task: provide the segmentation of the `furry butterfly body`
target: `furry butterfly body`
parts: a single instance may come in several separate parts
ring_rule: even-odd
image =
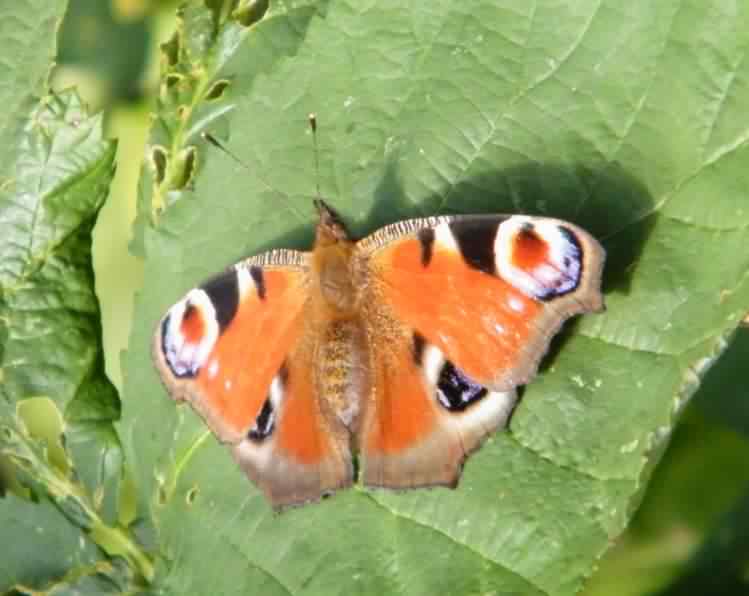
[[[313,252],[274,250],[241,262],[190,292],[167,312],[156,330],[153,347],[155,363],[172,398],[189,401],[219,439],[230,445],[236,461],[276,508],[313,501],[356,482],[353,458],[358,455],[363,485],[400,489],[440,485],[456,487],[464,460],[489,434],[506,425],[516,401],[515,388],[530,381],[552,337],[569,316],[604,308],[599,287],[605,252],[588,232],[561,220],[523,216],[440,216],[394,223],[355,243],[335,212],[318,199],[319,220]]]

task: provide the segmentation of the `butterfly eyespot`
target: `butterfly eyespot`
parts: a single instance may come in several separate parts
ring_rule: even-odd
[[[482,385],[470,378],[467,374],[445,358],[440,349],[426,341],[420,334],[415,333],[413,339],[413,352],[416,364],[422,367],[427,382],[434,387],[435,396],[439,404],[450,412],[462,412],[488,395],[489,391]]]
[[[487,388],[475,382],[450,362],[446,361],[442,368],[437,385],[437,396],[440,404],[451,412],[462,412],[485,397],[489,393]]]
[[[202,289],[194,289],[180,302],[175,305],[163,319],[160,329],[162,354],[169,368],[177,378],[191,378],[196,376],[208,359],[221,331],[219,323],[216,319],[218,312],[207,292]]]
[[[530,297],[542,301],[548,301],[577,290],[582,277],[583,249],[575,233],[570,229],[554,221],[543,220],[530,223],[522,216],[515,216],[500,224],[494,246],[499,276]]]

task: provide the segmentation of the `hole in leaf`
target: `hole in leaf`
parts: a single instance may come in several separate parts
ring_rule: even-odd
[[[175,32],[169,40],[161,45],[162,52],[165,57],[168,64],[174,66],[179,61],[180,45],[180,40],[179,33]]]
[[[216,100],[220,98],[223,94],[225,90],[229,85],[230,81],[223,79],[215,82],[211,86],[207,92],[205,96],[206,100]]]
[[[199,488],[196,486],[194,486],[188,490],[185,497],[186,503],[189,507],[193,504],[199,492]]]
[[[269,4],[268,0],[250,0],[242,3],[233,13],[234,18],[243,26],[248,27],[261,20],[268,10]]]
[[[154,172],[156,184],[161,185],[165,178],[168,160],[166,150],[160,146],[154,146],[151,152],[151,161]]]
[[[44,397],[28,398],[20,402],[17,407],[17,411],[30,436],[44,442],[47,447],[47,458],[50,464],[67,475],[70,469],[70,464],[66,455],[63,443],[63,435],[64,423],[62,415],[56,405],[51,399]]]
[[[168,88],[172,88],[182,81],[184,77],[182,75],[175,73],[171,73],[166,76],[166,85]]]
[[[193,177],[196,161],[196,151],[194,146],[190,146],[179,152],[176,162],[175,174],[173,182],[169,187],[179,189],[186,187],[191,181]]]

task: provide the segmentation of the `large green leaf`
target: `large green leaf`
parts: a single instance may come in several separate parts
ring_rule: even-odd
[[[48,74],[51,68],[56,46],[54,36],[66,4],[65,0],[24,0],[17,2],[7,2],[0,6],[0,47],[3,56],[0,62],[0,105],[4,106],[0,114],[0,162],[0,181],[9,176],[15,162],[15,146],[14,142],[25,124],[25,120],[42,91]]]
[[[0,94],[5,109],[0,117],[0,387],[0,493],[10,493],[0,500],[0,519],[4,544],[14,552],[5,556],[0,571],[0,589],[23,583],[22,591],[47,587],[59,594],[66,589],[98,594],[105,583],[114,591],[150,575],[150,563],[128,531],[120,527],[117,506],[121,473],[121,449],[112,423],[119,415],[119,399],[104,373],[100,323],[91,262],[91,232],[113,174],[114,143],[103,138],[102,115],[91,117],[74,91],[48,95],[46,84],[54,53],[56,28],[65,3],[27,0],[0,8],[0,49],[3,55]]]
[[[30,503],[16,497],[10,496],[0,504],[0,517],[2,521],[3,535],[6,540],[13,536],[13,548],[6,548],[0,563],[0,576],[5,587],[12,583],[24,585],[36,585],[64,576],[71,567],[87,566],[93,564],[98,556],[95,547],[84,538],[80,530],[72,525],[47,501],[34,506],[33,515],[30,515]]]
[[[332,0],[313,18],[277,5],[269,18],[246,30],[223,22],[206,33],[199,7],[189,14],[172,46],[151,157],[156,174],[144,180],[141,229],[146,259],[145,283],[125,364],[124,438],[140,484],[141,506],[156,522],[166,573],[157,580],[163,593],[364,594],[574,594],[601,555],[626,525],[678,413],[749,304],[749,168],[749,139],[743,107],[749,99],[749,63],[743,57],[749,44],[749,13],[737,4],[714,2],[551,2],[523,3],[385,2],[357,6]],[[239,258],[272,247],[309,247],[314,219],[310,198],[317,181],[306,115],[319,114],[320,190],[361,235],[403,217],[442,212],[522,212],[557,216],[580,223],[601,239],[609,252],[604,283],[608,312],[567,326],[516,411],[508,432],[496,434],[468,463],[459,489],[393,493],[355,489],[318,504],[276,516],[194,414],[168,400],[149,361],[150,336],[161,313],[190,287]],[[250,169],[200,139],[203,130],[219,137]],[[173,48],[205,44],[200,54],[181,55]],[[220,93],[205,95],[215,80],[226,81]]]
[[[101,116],[90,118],[74,92],[43,97],[27,116],[20,134],[5,139],[16,146],[13,166],[0,191],[0,248],[4,257],[0,269],[0,347],[2,378],[0,389],[0,455],[11,478],[4,480],[17,492],[33,497],[33,501],[0,501],[0,512],[6,539],[17,544],[18,550],[43,550],[46,542],[65,544],[70,536],[89,537],[110,555],[118,555],[132,563],[141,555],[131,536],[117,527],[121,450],[112,422],[119,416],[119,400],[104,373],[98,303],[94,292],[91,259],[91,230],[111,180],[114,145],[103,138]],[[100,566],[79,566],[73,551],[50,556],[45,566],[38,566],[32,586],[39,587],[51,579],[48,572],[63,560],[71,566],[64,582],[99,577]],[[10,563],[0,578],[0,587],[16,582],[22,572]],[[63,516],[52,519],[47,512],[52,503]],[[27,531],[27,527],[41,528],[40,533]]]
[[[749,439],[735,430],[749,428],[749,412],[746,408],[746,389],[749,376],[745,363],[749,357],[749,328],[740,329],[722,356],[706,375],[698,391],[687,406],[676,427],[662,462],[654,472],[643,501],[625,535],[607,555],[599,570],[586,585],[584,596],[630,596],[655,595],[656,591],[673,582],[687,594],[725,594],[744,593],[716,587],[740,579],[747,560],[747,551],[740,546],[749,525],[749,517],[740,518],[741,502],[749,486]],[[702,576],[701,588],[692,582]],[[713,590],[706,589],[709,581],[715,582]]]

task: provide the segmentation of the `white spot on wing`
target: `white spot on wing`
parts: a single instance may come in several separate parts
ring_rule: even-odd
[[[246,296],[249,291],[255,291],[255,284],[250,273],[249,267],[245,263],[240,263],[235,266],[240,300]]]
[[[496,236],[494,246],[494,256],[498,273],[503,279],[527,295],[533,297],[537,296],[542,289],[536,281],[525,272],[515,267],[512,262],[513,242],[515,236],[525,224],[531,222],[532,218],[525,216],[513,216],[501,223]]]
[[[448,223],[441,223],[434,228],[435,236],[435,243],[441,248],[457,252],[459,250],[456,242]]]
[[[229,379],[227,379],[224,384],[225,388],[227,391],[231,390],[231,389],[233,385],[232,381]]]
[[[208,370],[208,375],[209,379],[213,379],[217,375],[219,368],[219,364],[218,362],[215,358],[210,362]]]
[[[280,375],[275,375],[271,383],[269,396],[274,410],[278,409],[281,404],[283,398],[284,390],[283,385],[279,376]]]
[[[444,357],[440,349],[433,345],[427,343],[422,358],[422,364],[425,375],[430,384],[436,386],[439,380],[440,374],[445,361]]]
[[[516,312],[523,312],[525,308],[523,301],[512,295],[508,300],[508,305],[510,309]]]

